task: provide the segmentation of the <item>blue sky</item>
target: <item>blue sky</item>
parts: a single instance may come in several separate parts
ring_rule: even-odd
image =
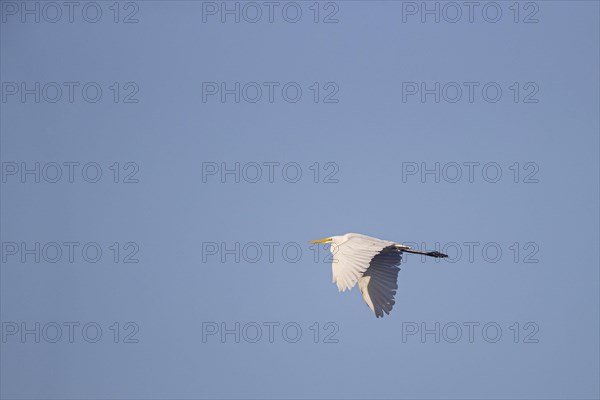
[[[272,11],[261,3],[225,3],[240,15],[223,13],[223,3],[186,1],[82,2],[70,11],[66,6],[2,1],[0,33],[2,191],[1,196],[1,396],[10,398],[598,398],[599,394],[599,175],[599,33],[597,1],[482,2],[470,10],[439,1],[426,4],[440,15],[424,13],[422,2],[362,1],[274,3]],[[338,294],[324,250],[309,247],[308,240],[354,231],[425,248],[447,250],[451,259],[439,262],[410,256],[401,267],[394,311],[383,319],[376,319],[356,290]]]

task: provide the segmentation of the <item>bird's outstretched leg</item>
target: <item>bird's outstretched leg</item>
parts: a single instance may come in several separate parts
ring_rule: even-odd
[[[441,253],[437,251],[421,251],[410,249],[404,248],[399,249],[403,252],[428,256],[438,258],[446,258],[449,256],[448,255]]]

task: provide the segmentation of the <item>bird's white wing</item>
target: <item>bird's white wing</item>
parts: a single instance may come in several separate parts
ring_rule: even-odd
[[[332,268],[333,281],[341,292],[352,288],[369,267],[371,260],[385,248],[395,244],[394,243],[361,235],[357,235],[352,237],[340,245],[331,247],[331,251],[333,255]]]
[[[373,258],[369,267],[359,280],[359,287],[365,301],[371,310],[375,313],[376,317],[383,317],[384,313],[389,314],[395,303],[394,297],[398,288],[397,279],[400,268],[396,267],[401,263],[401,250],[393,247],[388,247]]]

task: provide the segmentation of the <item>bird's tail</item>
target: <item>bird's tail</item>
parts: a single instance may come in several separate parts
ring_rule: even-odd
[[[421,251],[415,250],[408,248],[403,247],[399,249],[403,252],[417,254],[433,257],[438,258],[446,258],[449,256],[448,255],[441,253],[437,251]]]

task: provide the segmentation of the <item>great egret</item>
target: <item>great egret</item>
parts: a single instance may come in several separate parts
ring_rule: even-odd
[[[395,303],[394,296],[398,287],[397,280],[402,253],[408,253],[419,254],[439,258],[444,258],[448,255],[435,251],[418,251],[401,244],[355,233],[348,233],[341,236],[334,236],[322,239],[310,241],[311,244],[331,243],[330,250],[333,256],[332,267],[333,282],[336,283],[340,292],[353,288],[358,281],[363,298],[368,306],[375,314],[377,318],[383,317],[384,313],[389,314]]]

